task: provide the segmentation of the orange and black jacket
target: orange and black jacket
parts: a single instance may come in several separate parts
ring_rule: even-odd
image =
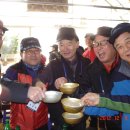
[[[46,104],[42,102],[41,103],[37,111],[35,112],[34,112],[26,107],[27,104],[24,104],[12,102],[11,107],[11,128],[14,129],[16,125],[19,125],[22,130],[34,130],[41,127],[42,126],[47,124],[48,120],[48,109]],[[25,83],[30,85],[34,85],[34,83],[36,79],[38,74],[42,72],[44,68],[44,65],[42,64],[36,67],[35,70],[31,68],[30,68],[25,64],[21,61],[20,62],[8,68],[5,75],[4,74],[4,79],[9,79],[14,81],[14,80],[21,83]],[[21,86],[17,86],[18,88]],[[22,95],[22,92],[21,93]]]

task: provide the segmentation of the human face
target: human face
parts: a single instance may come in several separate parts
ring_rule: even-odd
[[[72,40],[61,40],[59,43],[59,47],[60,53],[66,60],[71,61],[75,59],[76,57],[76,51],[79,46],[79,42],[78,42],[74,39]]]
[[[130,63],[130,32],[126,32],[124,33],[123,33],[116,38],[114,45],[119,54],[121,58],[129,63]]]
[[[93,43],[90,37],[91,36],[87,36],[85,39],[85,42],[88,47],[92,47],[92,43]]]
[[[29,49],[25,51],[21,52],[21,57],[23,61],[27,64],[31,66],[34,66],[40,63],[41,59],[41,50],[37,48],[32,48],[30,49]]]
[[[93,45],[95,53],[97,57],[102,63],[107,65],[111,65],[115,59],[116,53],[116,52],[113,46],[108,42],[109,38],[108,37],[100,36],[102,35],[97,35],[95,38],[94,42],[92,43],[96,45]]]

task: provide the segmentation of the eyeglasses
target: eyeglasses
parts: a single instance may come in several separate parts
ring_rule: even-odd
[[[93,43],[93,47],[95,48],[99,46],[104,46],[109,43],[109,40],[104,40],[99,42],[95,41]]]
[[[30,50],[22,51],[28,55],[36,54],[36,55],[41,53],[41,50],[39,49],[35,49],[37,50]]]

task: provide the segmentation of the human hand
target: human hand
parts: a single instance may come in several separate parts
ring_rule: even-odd
[[[66,78],[64,77],[59,77],[61,78],[57,78],[55,81],[55,86],[58,90],[62,84],[63,86],[63,84],[68,82]]]
[[[43,90],[39,87],[34,87],[30,86],[28,90],[28,95],[27,93],[28,98],[34,102],[38,102],[45,98],[45,89]]]
[[[46,90],[47,86],[47,85],[40,81],[37,81],[35,85],[36,87],[40,87],[41,89]]]
[[[81,102],[82,101],[84,105],[91,106],[95,106],[99,104],[100,98],[99,94],[95,93],[92,93],[90,92],[88,93],[81,98]]]
[[[37,81],[35,85],[36,87],[40,87],[42,89],[44,96],[45,94],[46,89],[47,91],[48,83],[44,84],[43,82],[39,81]]]

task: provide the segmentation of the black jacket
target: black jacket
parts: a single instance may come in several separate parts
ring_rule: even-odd
[[[2,87],[2,93],[0,95],[0,100],[4,101],[8,101],[20,103],[26,103],[28,102],[28,98],[27,96],[28,90],[30,85],[29,84],[19,83],[15,81],[11,80],[7,78],[6,79],[6,75],[4,75],[0,82]],[[18,70],[21,73],[25,72],[23,73],[28,74],[27,70],[25,70],[25,66],[21,60],[20,62],[15,65],[12,66],[14,66],[12,70],[14,71]],[[44,68],[44,66],[42,63],[40,70],[39,74]],[[34,84],[35,82],[36,81],[32,81],[34,82],[32,85],[34,85]],[[14,73],[11,73],[11,76],[13,76],[12,74]]]
[[[0,100],[4,101],[8,101],[22,103],[27,103],[27,98],[28,100],[27,95],[29,86],[28,84],[24,84],[18,83],[14,81],[10,81],[5,79],[2,79],[1,82],[2,89],[2,93],[0,95]]]
[[[78,54],[77,55],[77,65],[74,74],[72,68],[70,67],[70,63],[67,61],[62,57],[61,58],[61,59],[54,60],[49,63],[45,69],[45,72],[44,70],[43,75],[40,75],[40,79],[45,83],[47,83],[49,84],[48,89],[51,90],[57,90],[54,85],[55,80],[60,77],[65,77],[67,78],[69,82],[75,82],[80,84],[79,88],[80,87],[82,86],[86,87],[86,86],[82,80],[84,76],[83,74],[87,71],[88,64],[90,63],[89,59],[84,58]],[[64,122],[62,116],[62,114],[64,111],[60,102],[58,103],[52,104],[48,104],[49,108],[50,115],[51,117],[51,121],[55,123],[55,124],[62,125]],[[65,94],[61,97],[63,98],[69,96]],[[78,130],[77,126],[75,126],[74,130]],[[81,127],[83,126],[78,127],[82,130],[84,130],[85,129]],[[83,121],[84,125],[85,127],[85,121]],[[70,96],[72,95],[68,95]]]
[[[49,62],[55,59],[59,59],[60,57],[60,55],[58,51],[53,51],[49,52],[50,56],[49,57]]]
[[[86,82],[87,82],[88,86],[91,87],[91,91],[96,93],[105,94],[109,94],[111,91],[113,84],[113,73],[116,68],[115,66],[109,73],[108,73],[105,68],[103,64],[96,58],[92,64],[91,63],[89,67],[88,68],[88,72],[87,70],[85,78],[87,77]],[[106,118],[99,117],[99,126],[104,128],[106,122],[107,130],[121,130],[121,121],[119,120],[115,120],[115,117],[111,117],[111,120],[103,120]],[[97,117],[90,117],[92,118],[90,126],[95,127],[98,121],[97,122]],[[89,90],[87,89],[83,91],[81,92],[86,92]]]

